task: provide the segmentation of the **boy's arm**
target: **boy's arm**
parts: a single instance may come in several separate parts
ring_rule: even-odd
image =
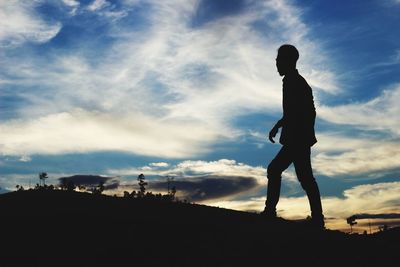
[[[275,128],[279,129],[280,128],[283,126],[284,118],[283,116],[280,120],[278,120],[274,127]]]
[[[276,143],[275,142],[273,139],[276,135],[280,127],[281,128],[283,126],[284,118],[282,117],[281,119],[277,121],[277,122],[274,126],[269,133],[269,139],[272,143]]]

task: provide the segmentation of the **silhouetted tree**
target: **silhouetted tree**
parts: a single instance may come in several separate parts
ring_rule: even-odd
[[[175,177],[167,176],[167,191],[169,195],[170,193],[170,186],[171,182],[174,178]]]
[[[39,173],[40,184],[41,183],[43,183],[43,186],[45,186],[45,179],[49,178],[48,177],[47,173],[43,172]]]
[[[177,187],[173,186],[170,193],[171,199],[172,200],[176,199],[175,198],[176,190],[176,188]]]
[[[99,193],[101,194],[105,189],[104,184],[105,182],[104,181],[100,181],[98,187]]]
[[[352,233],[352,226],[358,223],[354,220],[356,220],[356,216],[352,215],[354,216],[349,217],[346,219],[348,224],[350,225],[351,229],[350,233]]]
[[[145,189],[146,191],[145,186],[149,183],[145,182],[145,176],[142,174],[140,174],[137,179],[139,182],[139,186],[140,190],[138,194],[139,197],[144,197],[145,195]]]
[[[128,191],[124,191],[123,194],[124,197],[126,198],[130,197],[130,193]]]

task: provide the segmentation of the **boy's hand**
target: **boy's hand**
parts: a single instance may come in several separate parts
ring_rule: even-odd
[[[269,133],[269,139],[272,143],[276,143],[275,142],[273,139],[276,135],[278,131],[279,128],[275,126],[274,126]]]

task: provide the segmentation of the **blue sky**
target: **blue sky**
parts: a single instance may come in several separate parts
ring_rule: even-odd
[[[281,115],[281,79],[275,69],[276,50],[283,43],[292,43],[300,50],[299,71],[312,86],[317,110],[316,126],[318,143],[313,147],[312,163],[321,190],[326,217],[341,219],[356,213],[383,213],[400,212],[400,124],[398,119],[400,90],[400,33],[395,25],[400,25],[400,2],[395,0],[345,1],[342,5],[335,1],[256,1],[244,0],[186,1],[124,0],[118,1],[37,0],[33,1],[0,1],[0,8],[0,54],[0,188],[13,191],[17,183],[28,186],[37,182],[37,173],[49,172],[50,182],[57,183],[57,178],[77,174],[89,174],[118,177],[121,186],[107,193],[113,194],[135,189],[137,175],[143,172],[154,185],[154,190],[161,190],[159,184],[170,174],[183,186],[177,190],[181,196],[207,204],[245,210],[262,210],[266,191],[266,167],[281,146],[267,142],[266,134]],[[289,218],[309,215],[307,202],[291,167],[283,176],[282,197],[278,207],[282,216]],[[225,190],[216,190],[210,180],[215,181]],[[332,219],[331,228],[340,227]]]

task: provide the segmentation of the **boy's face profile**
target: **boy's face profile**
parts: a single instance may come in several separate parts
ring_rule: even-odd
[[[280,76],[284,76],[286,74],[293,68],[293,64],[291,60],[286,56],[281,54],[282,53],[278,53],[276,60],[276,64],[277,70],[280,75]]]

